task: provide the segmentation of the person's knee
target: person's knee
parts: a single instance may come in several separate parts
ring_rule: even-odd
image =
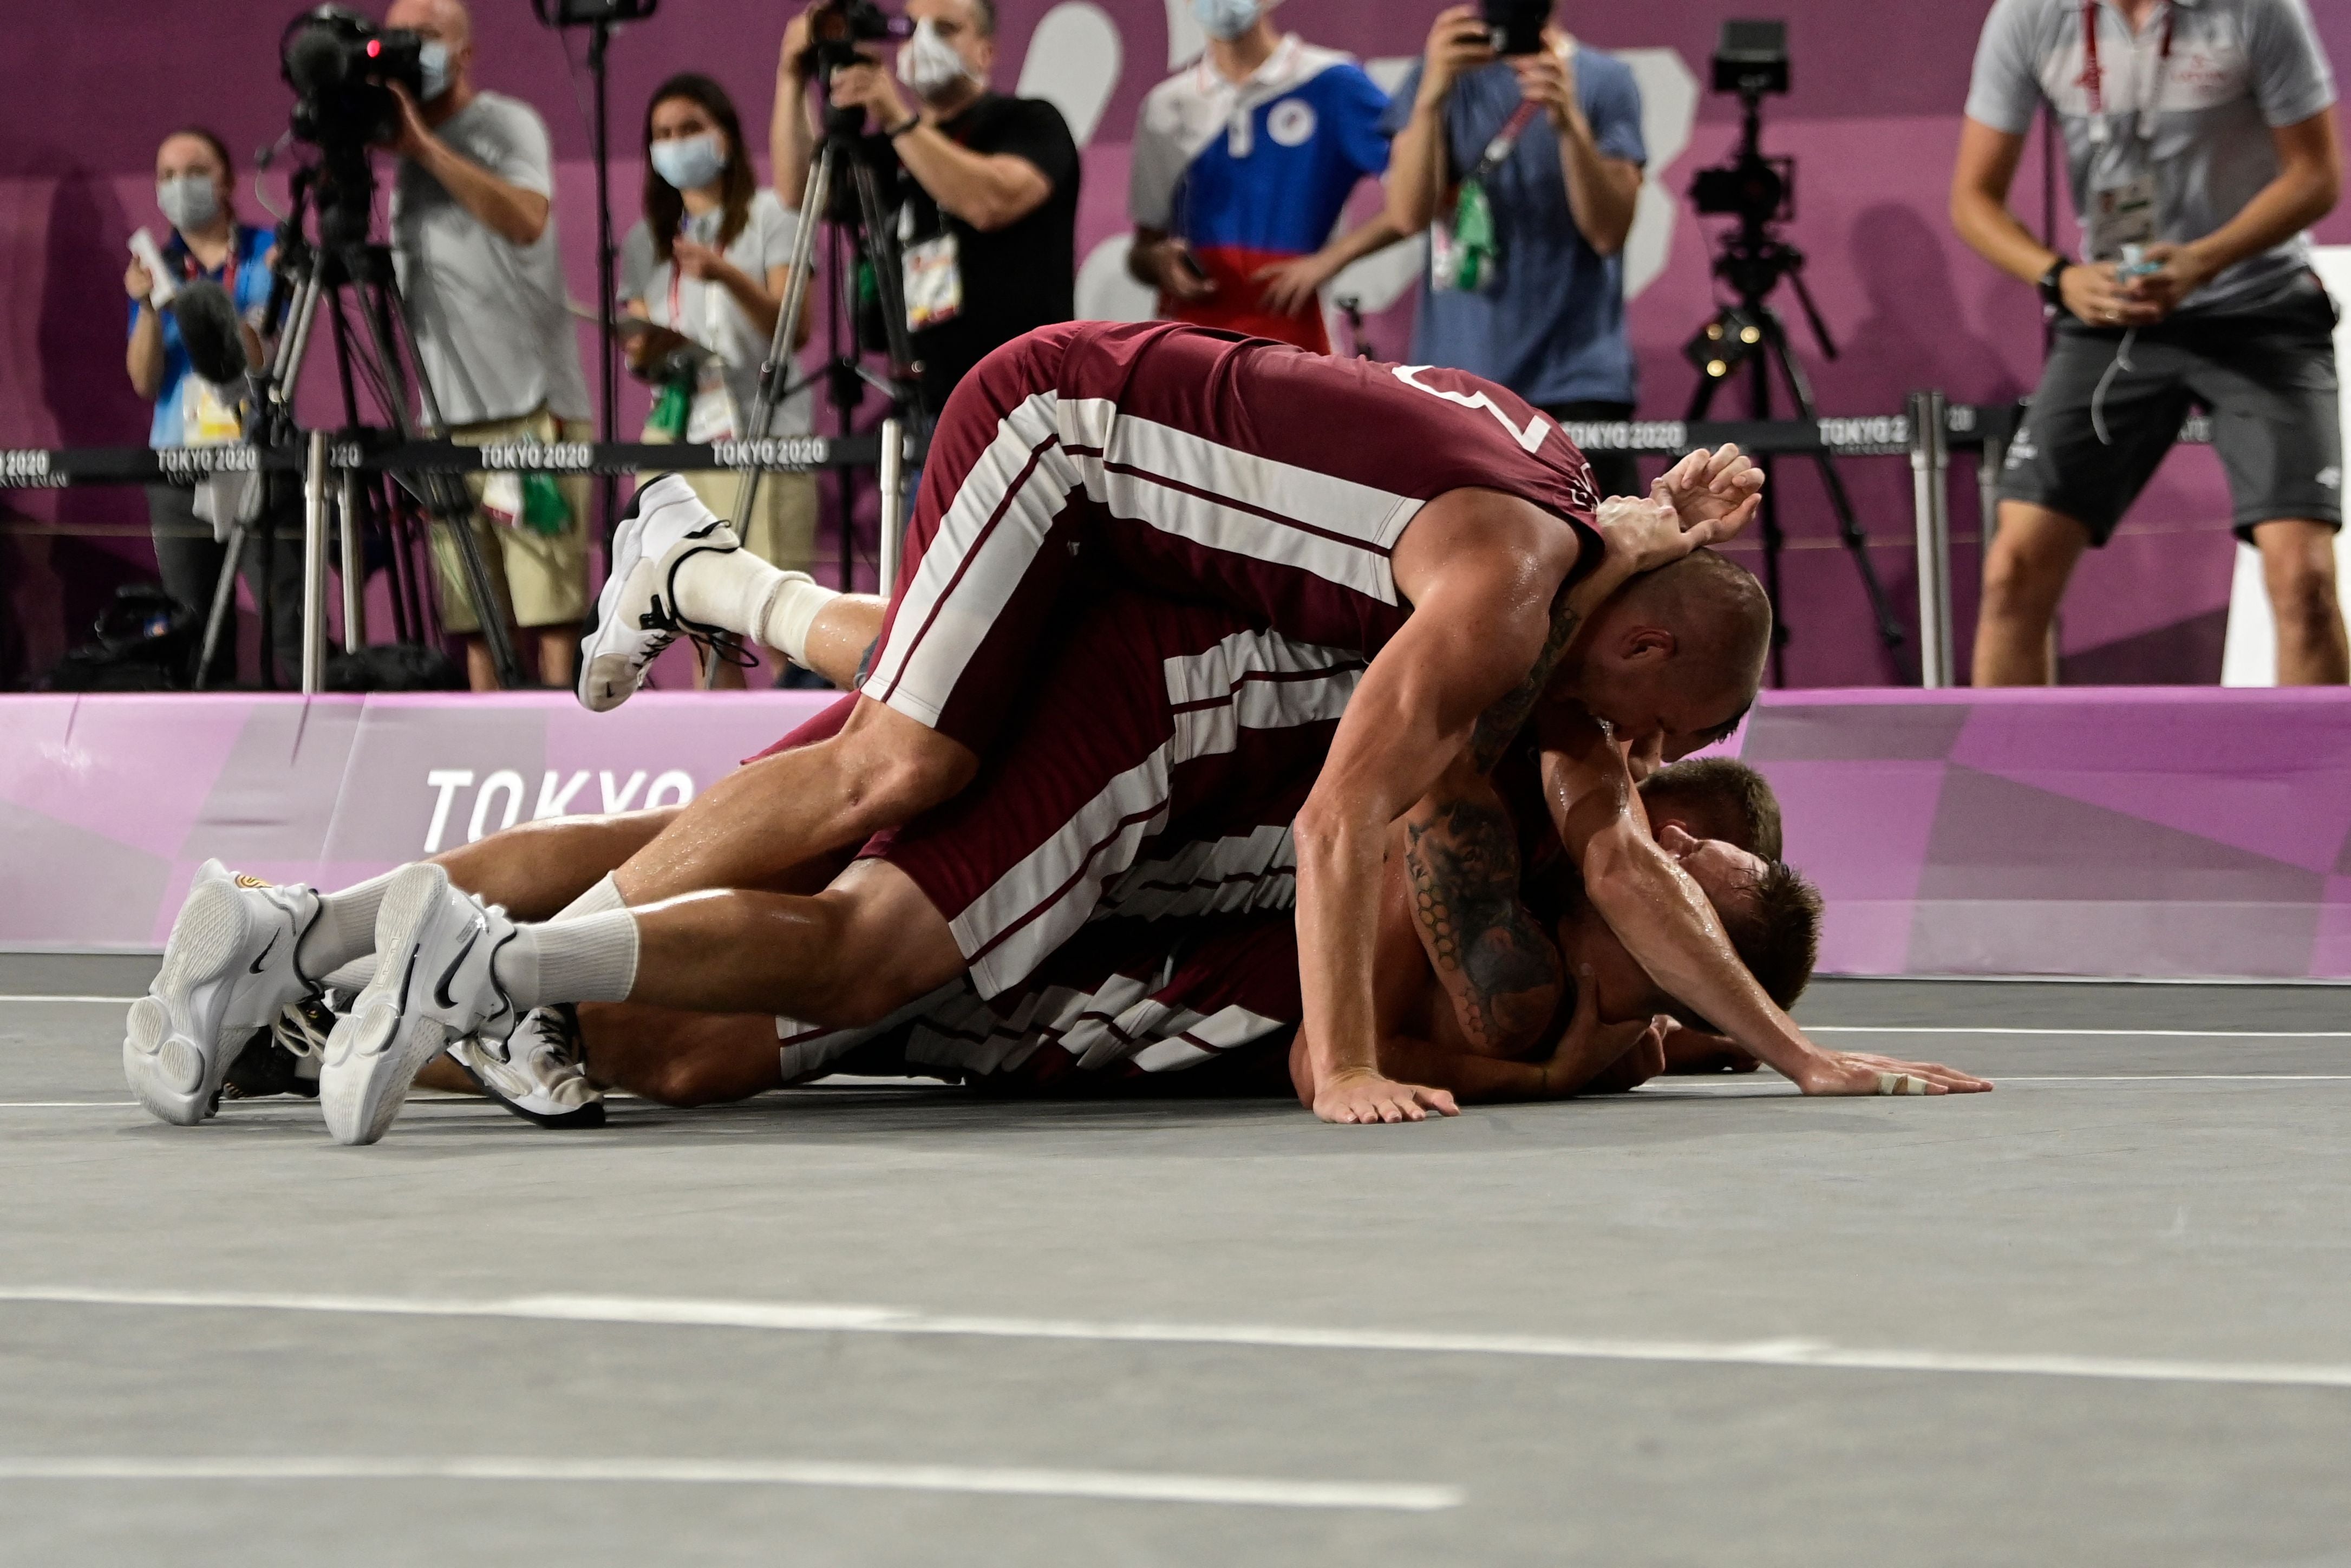
[[[2342,620],[2331,556],[2299,556],[2267,573],[2273,612],[2282,633],[2324,640],[2334,635]]]
[[[2004,528],[1986,548],[1981,594],[1984,614],[2004,618],[2047,614],[2062,595],[2075,553],[2042,528]]]
[[[843,737],[845,807],[860,832],[869,833],[904,824],[917,815],[949,800],[967,785],[977,769],[977,760],[967,749],[935,735],[929,742],[885,747],[871,743],[866,737]]]

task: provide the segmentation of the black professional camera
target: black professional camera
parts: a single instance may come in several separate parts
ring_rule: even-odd
[[[397,82],[421,101],[423,97],[421,56],[424,39],[413,30],[382,30],[360,14],[330,4],[297,16],[281,35],[281,73],[297,96],[291,128],[298,138],[326,149],[353,149],[390,140],[399,127],[400,108],[388,84]]]
[[[1543,28],[1550,19],[1552,0],[1483,0],[1482,12],[1496,52],[1503,57],[1528,56],[1541,51]]]
[[[872,57],[864,46],[903,41],[914,36],[913,24],[884,10],[876,0],[824,0],[809,10],[811,42],[796,66],[801,76],[821,82],[834,71]]]
[[[1690,188],[1694,204],[1700,215],[1736,217],[1751,225],[1790,221],[1794,209],[1794,170],[1792,158],[1765,156],[1760,152],[1761,102],[1765,96],[1786,94],[1790,89],[1790,60],[1785,21],[1726,20],[1713,61],[1713,88],[1719,92],[1738,94],[1743,104],[1743,126],[1740,145],[1729,163],[1698,171]]]

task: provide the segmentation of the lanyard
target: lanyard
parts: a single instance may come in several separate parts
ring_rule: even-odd
[[[225,261],[219,281],[233,301],[235,298],[235,284],[238,269],[238,251],[241,235],[232,228],[232,244]],[[181,263],[184,280],[192,282],[206,277],[206,271],[182,235]]]
[[[2083,17],[2085,67],[2080,84],[2086,88],[2092,120],[2091,140],[2103,144],[2108,138],[2102,70],[2099,58],[2098,30],[2099,0],[2085,0]],[[2135,107],[2135,132],[2142,141],[2153,140],[2148,110],[2159,97],[2174,39],[2177,11],[2167,0],[2164,24],[2152,82]],[[2140,54],[2134,40],[2133,64]]]
[[[1538,104],[1523,100],[1508,121],[1487,146],[1479,162],[1468,177],[1472,181],[1482,183],[1492,176],[1510,157],[1522,135],[1541,110]]]

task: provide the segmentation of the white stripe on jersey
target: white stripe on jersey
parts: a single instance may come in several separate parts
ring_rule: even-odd
[[[1300,570],[1389,605],[1399,602],[1387,552],[1424,503],[1378,488],[1258,455],[1166,424],[1120,413],[1104,402],[1113,417],[1072,419],[1065,403],[1061,432],[1086,479],[1088,494],[1120,516],[1203,546]]]
[[[1170,856],[1138,862],[1104,889],[1095,918],[1128,917],[1148,919],[1290,909],[1296,905],[1296,856],[1290,827],[1267,823],[1249,835],[1184,843]]]
[[[780,1047],[784,1081],[789,1084],[821,1076],[853,1049],[897,1030],[904,1030],[904,1064],[913,1076],[934,1068],[978,1076],[1017,1070],[1042,1047],[1055,1044],[1073,1057],[1081,1071],[1102,1071],[1130,1058],[1146,1072],[1182,1071],[1257,1040],[1295,1022],[1265,1017],[1236,1003],[1207,1014],[1159,1000],[1150,981],[1114,972],[1092,992],[1057,985],[1024,996],[1009,1016],[1001,1015],[975,994],[967,980],[957,980],[875,1027],[819,1034],[789,1040]]]
[[[1146,758],[1113,779],[1062,828],[1016,864],[949,922],[981,995],[992,997],[1024,978],[1092,915],[1102,887],[1132,866],[1144,839],[1165,826],[1173,769],[1186,761],[1235,750],[1240,728],[1286,729],[1337,718],[1361,678],[1362,656],[1347,651],[1299,643],[1269,630],[1232,633],[1201,653],[1164,660],[1170,703],[1212,700],[1218,704],[1177,716],[1174,736]],[[1250,679],[1251,674],[1301,672],[1307,678]]]
[[[929,726],[935,727],[959,677],[1025,577],[1051,526],[1083,480],[1057,440],[1054,393],[1035,393],[1001,421],[995,439],[964,479],[932,544],[925,549],[862,693]],[[1004,516],[989,530],[1000,506]]]

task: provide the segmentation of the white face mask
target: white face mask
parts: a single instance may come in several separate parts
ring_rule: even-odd
[[[421,100],[426,102],[435,101],[446,93],[452,86],[448,47],[438,39],[428,39],[422,45],[419,54],[419,68]]]
[[[930,19],[920,20],[911,39],[900,49],[897,58],[897,75],[927,104],[951,96],[965,80],[981,80],[959,52],[940,35]]]
[[[1196,16],[1208,35],[1221,41],[1232,42],[1249,32],[1255,25],[1264,9],[1259,0],[1195,0]]]
[[[221,213],[217,184],[209,175],[192,173],[157,182],[157,206],[176,229],[183,233],[208,227]]]

